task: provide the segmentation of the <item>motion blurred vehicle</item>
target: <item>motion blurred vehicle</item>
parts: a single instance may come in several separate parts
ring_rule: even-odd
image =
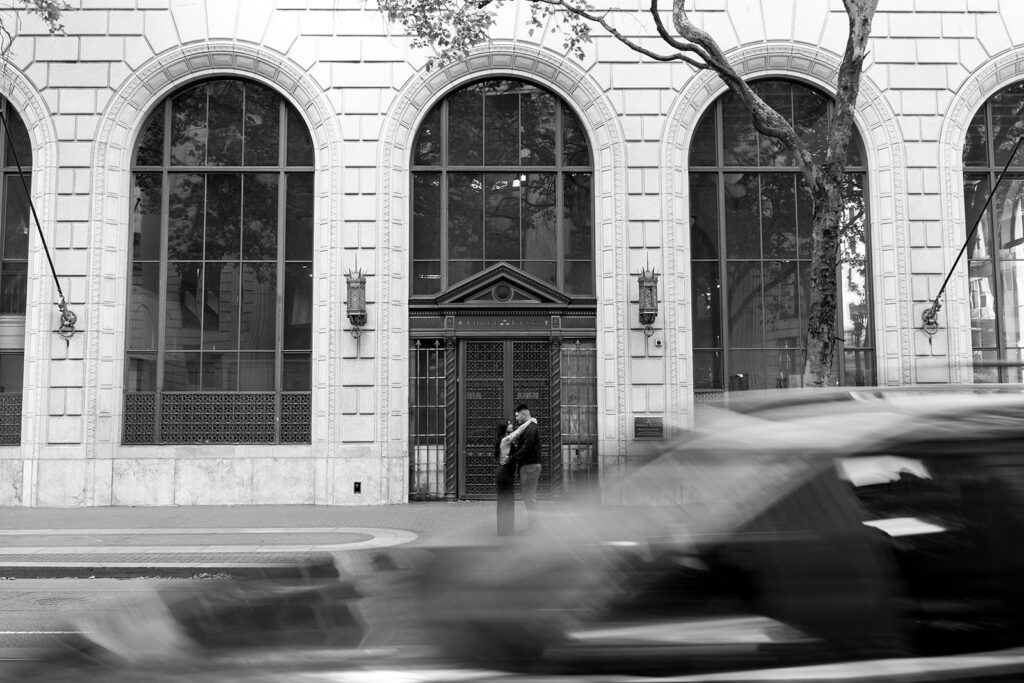
[[[86,642],[74,657],[88,657],[91,680],[182,680],[198,681],[549,680],[552,676],[591,681],[660,677],[674,681],[858,680],[863,681],[1024,681],[1024,517],[1024,392],[1003,386],[979,387],[787,391],[756,399],[736,400],[607,488],[605,504],[548,503],[540,532],[488,547],[394,549],[338,555],[334,563],[338,576],[289,592],[272,583],[225,590],[147,612],[160,618],[135,620],[129,648],[116,616],[84,624]],[[58,680],[75,665],[63,662],[37,667],[18,680]],[[137,643],[170,642],[148,654]]]

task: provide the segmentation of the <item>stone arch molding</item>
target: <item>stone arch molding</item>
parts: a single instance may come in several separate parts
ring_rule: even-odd
[[[28,455],[34,456],[46,438],[46,423],[40,416],[45,415],[49,369],[50,337],[57,323],[54,304],[57,298],[48,265],[38,242],[39,237],[33,225],[30,231],[30,260],[27,298],[25,355],[26,367],[23,397],[22,442]],[[28,78],[11,63],[0,61],[0,93],[20,115],[28,131],[32,146],[32,198],[51,250],[55,243],[52,218],[55,214],[56,190],[56,152],[57,138],[52,114],[41,95]],[[71,297],[64,278],[65,296]],[[59,269],[59,257],[54,257]]]
[[[972,118],[991,96],[1004,87],[1024,79],[1024,47],[1017,47],[991,59],[972,72],[955,92],[942,119],[939,141],[939,169],[944,220],[943,244],[948,255],[959,253],[966,236],[966,220],[963,196],[963,181],[964,169],[962,155],[968,127]],[[962,259],[946,291],[942,309],[947,321],[946,326],[952,330],[950,337],[951,375],[952,382],[973,382],[967,271],[967,263]],[[945,267],[952,265],[952,258],[947,257]]]
[[[377,305],[378,357],[384,360],[381,386],[405,384],[408,371],[405,349],[408,332],[407,306],[394,304],[408,302],[408,183],[412,142],[419,125],[430,109],[442,97],[467,82],[484,76],[524,78],[552,90],[574,109],[588,133],[594,157],[596,291],[598,295],[598,330],[606,328],[628,329],[626,281],[620,274],[627,272],[625,236],[625,158],[624,137],[615,112],[600,85],[579,64],[562,55],[521,44],[495,41],[473,51],[466,59],[433,72],[421,69],[403,86],[388,115],[382,146],[379,250],[376,265],[378,274],[378,300],[392,305]],[[599,376],[599,396],[614,390],[617,406],[602,406],[606,418],[615,415],[616,432],[600,434],[600,439],[617,441],[615,452],[625,453],[627,411],[618,408],[626,405],[626,381],[624,359],[628,357],[624,333],[616,337],[615,348],[609,348],[600,334],[597,340],[599,359],[614,362],[616,377]],[[401,434],[388,435],[388,415],[405,407],[389,405],[390,393],[382,391],[378,393],[383,441],[405,439]],[[613,282],[614,301],[602,300],[603,282]],[[599,361],[599,369],[608,366]]]
[[[303,117],[313,139],[316,156],[316,181],[314,271],[320,282],[339,270],[340,235],[329,226],[340,223],[342,187],[341,133],[336,116],[319,86],[283,56],[265,48],[225,41],[211,41],[174,48],[154,57],[128,77],[112,97],[101,119],[95,150],[92,223],[91,227],[86,328],[89,332],[86,353],[86,396],[87,454],[93,456],[99,443],[119,443],[123,417],[125,317],[127,305],[130,213],[130,172],[134,145],[151,110],[169,94],[192,81],[211,76],[235,76],[258,81],[272,88],[292,103]],[[338,358],[334,336],[326,333],[336,304],[314,301],[314,355]],[[317,376],[314,363],[313,395],[327,395],[329,406],[313,406],[313,434],[333,433],[318,420],[333,422],[338,398],[324,376]]]
[[[875,335],[879,384],[899,385],[912,383],[911,347],[912,313],[909,268],[909,241],[906,218],[905,153],[895,115],[879,87],[866,75],[862,77],[855,118],[866,147],[872,236],[871,269],[874,285]],[[669,309],[669,328],[680,333],[675,343],[692,357],[692,342],[689,332],[689,286],[688,156],[694,130],[704,110],[728,89],[718,76],[709,71],[700,71],[683,87],[670,109],[663,150],[663,162],[668,166],[664,199],[667,245],[676,268],[679,305]],[[834,96],[841,57],[817,46],[787,42],[769,42],[730,50],[727,55],[741,77],[775,76],[803,81]],[[896,292],[897,302],[884,300],[885,291]],[[692,401],[689,391],[677,400]],[[692,359],[687,361],[692,378]],[[673,387],[682,385],[672,377]]]

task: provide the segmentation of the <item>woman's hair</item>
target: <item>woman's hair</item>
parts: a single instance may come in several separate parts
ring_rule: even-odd
[[[508,422],[498,422],[495,435],[495,441],[500,442],[507,434],[507,430]]]

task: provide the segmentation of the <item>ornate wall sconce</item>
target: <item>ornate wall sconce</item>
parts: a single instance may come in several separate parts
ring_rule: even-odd
[[[658,297],[657,293],[658,275],[653,268],[646,268],[638,274],[639,296],[639,323],[644,326],[644,334],[649,337],[654,333],[653,325],[656,320],[658,312]]]
[[[361,328],[367,324],[366,299],[366,276],[360,268],[354,272],[348,271],[346,275],[347,298],[346,309],[347,316],[352,326],[351,335],[357,339],[361,332]]]

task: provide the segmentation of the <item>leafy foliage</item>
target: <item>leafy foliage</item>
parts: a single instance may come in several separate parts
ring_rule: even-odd
[[[30,14],[38,15],[46,25],[51,35],[64,34],[65,28],[61,22],[64,12],[71,9],[64,0],[16,0]],[[6,17],[0,13],[0,55],[5,55],[10,49],[14,41],[14,37],[7,25]],[[9,12],[17,8],[8,8]]]

